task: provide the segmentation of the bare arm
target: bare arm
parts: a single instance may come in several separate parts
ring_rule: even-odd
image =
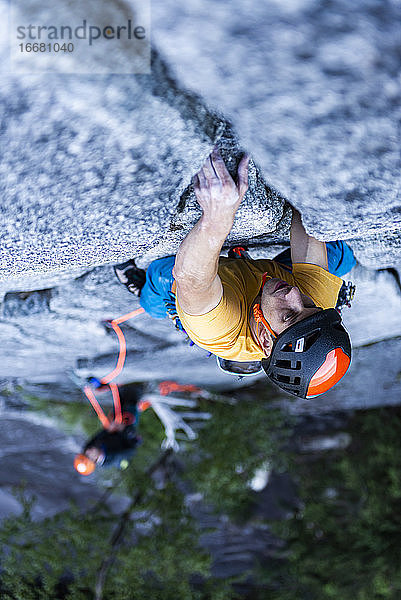
[[[293,263],[305,263],[312,264],[328,269],[326,247],[325,243],[317,240],[313,237],[307,234],[302,223],[300,214],[297,210],[293,208],[293,212],[290,235],[291,257]]]
[[[235,214],[248,186],[248,157],[243,158],[238,169],[238,184],[236,185],[227,170],[223,160],[215,150],[208,158],[203,167],[195,178],[195,191],[197,199],[203,211],[201,218],[182,242],[177,254],[173,273],[177,284],[177,298],[181,307],[187,314],[200,315],[207,313],[219,304],[223,292],[222,285],[217,273],[219,256],[223,244],[233,225]]]

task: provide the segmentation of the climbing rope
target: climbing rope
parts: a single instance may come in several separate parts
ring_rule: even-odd
[[[201,388],[190,384],[186,384],[182,385],[174,381],[167,380],[159,383],[159,389],[160,395],[165,396],[169,395],[170,393],[179,391],[180,392],[200,392]]]
[[[146,311],[141,307],[127,314],[112,320],[108,322],[116,333],[120,345],[119,354],[116,366],[111,372],[99,380],[98,387],[108,385],[112,393],[114,408],[114,418],[112,421],[106,416],[99,403],[90,385],[84,386],[84,392],[96,413],[104,428],[107,429],[114,423],[121,424],[122,420],[121,401],[118,386],[114,383],[110,383],[122,372],[126,357],[126,341],[123,332],[119,326],[122,323]]]
[[[141,307],[127,314],[113,320],[110,323],[118,338],[120,345],[119,355],[118,359],[117,364],[114,370],[100,380],[103,385],[107,384],[120,374],[123,368],[125,362],[126,354],[126,343],[124,335],[119,325],[120,324],[136,316],[145,312],[145,310]]]
[[[98,401],[92,387],[89,385],[84,386],[84,392],[97,415],[104,428],[107,429],[114,423],[121,424],[123,416],[122,413],[120,396],[118,386],[112,382],[121,372],[124,366],[126,357],[126,342],[124,334],[119,325],[124,322],[133,318],[145,312],[142,307],[127,314],[107,322],[112,328],[116,334],[119,342],[119,354],[116,366],[112,371],[99,380],[92,378],[92,381],[96,383],[98,388],[108,385],[112,393],[114,408],[114,419],[110,420],[105,414]],[[159,391],[161,396],[166,396],[174,392],[201,392],[200,388],[190,384],[185,384],[181,385],[174,381],[163,381],[159,383]],[[142,412],[148,408],[152,404],[146,400],[138,403],[138,409]]]

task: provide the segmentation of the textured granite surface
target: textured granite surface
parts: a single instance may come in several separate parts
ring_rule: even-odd
[[[152,32],[154,47],[151,75],[85,75],[81,73],[65,75],[58,73],[18,75],[7,69],[6,44],[0,46],[2,81],[0,88],[1,150],[0,292],[1,302],[0,333],[4,340],[0,376],[58,380],[72,370],[100,372],[114,362],[117,343],[100,321],[132,310],[138,303],[115,281],[111,265],[135,255],[143,267],[156,257],[174,253],[200,214],[190,181],[216,143],[233,175],[244,149],[251,153],[250,186],[227,243],[250,241],[252,255],[274,257],[279,245],[287,243],[290,212],[286,199],[300,209],[307,229],[321,239],[348,238],[362,264],[373,268],[400,265],[399,150],[396,123],[400,113],[399,48],[397,34],[399,3],[367,0],[351,5],[339,0],[320,2],[313,0],[234,4],[196,0],[154,1]],[[164,322],[153,322],[145,314],[129,325],[129,358],[123,379],[162,378],[166,372],[181,374],[184,379],[222,382],[213,362],[195,349],[188,356],[184,339]],[[399,289],[391,275],[362,270],[355,277],[365,282],[352,312],[350,327],[355,346],[400,335]],[[5,3],[0,1],[0,16],[5,19]],[[129,6],[119,2],[118,15]]]
[[[352,240],[360,263],[374,268],[401,262],[400,146],[399,125],[401,100],[399,27],[401,16],[401,3],[388,0],[361,0],[351,3],[346,0],[300,0],[228,3],[223,0],[156,0],[153,4],[153,41],[172,65],[179,80],[190,89],[200,93],[208,104],[219,109],[232,121],[244,146],[249,149],[267,181],[301,211],[308,232],[323,240],[339,238]]]

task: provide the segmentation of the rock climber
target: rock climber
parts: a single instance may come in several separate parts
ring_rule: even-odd
[[[337,310],[339,295],[345,291],[342,278],[356,263],[352,250],[342,241],[322,243],[306,233],[299,212],[293,208],[289,249],[273,259],[252,260],[242,248],[235,249],[241,259],[219,256],[223,245],[233,225],[236,212],[248,188],[248,156],[244,156],[238,167],[237,184],[231,177],[219,152],[215,149],[194,178],[194,188],[197,200],[202,210],[202,216],[182,242],[176,255],[154,260],[146,271],[138,268],[132,260],[115,267],[117,278],[133,293],[140,296],[140,305],[154,318],[164,318],[166,313],[182,327],[194,343],[214,354],[222,360],[248,364],[259,361],[267,376],[279,387],[299,397],[310,398],[325,392],[338,382],[348,369],[351,358],[351,343]]]
[[[74,467],[79,474],[84,475],[91,475],[97,466],[102,466],[106,467],[115,466],[121,469],[125,469],[140,443],[141,445],[142,440],[137,431],[139,415],[138,406],[140,399],[139,387],[135,392],[131,385],[129,395],[121,397],[122,418],[122,422],[118,423],[111,421],[107,428],[104,428],[90,439],[85,445],[81,453],[76,455],[74,461]]]

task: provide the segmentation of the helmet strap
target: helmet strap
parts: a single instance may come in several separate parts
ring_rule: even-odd
[[[256,302],[253,307],[253,315],[257,326],[256,335],[260,344],[259,335],[259,324],[262,323],[266,328],[269,332],[273,338],[277,338],[277,335],[270,326],[263,314],[261,307],[260,302]],[[262,281],[262,285],[259,294],[262,294],[263,289],[266,282],[267,276],[267,272],[263,274]],[[263,345],[262,350],[264,351]]]
[[[260,303],[258,303],[253,306],[253,313],[255,321],[257,324],[257,336],[259,333],[259,323],[262,323],[268,330],[272,336],[273,338],[277,338],[277,334],[273,331],[271,327],[265,318],[261,309]]]

